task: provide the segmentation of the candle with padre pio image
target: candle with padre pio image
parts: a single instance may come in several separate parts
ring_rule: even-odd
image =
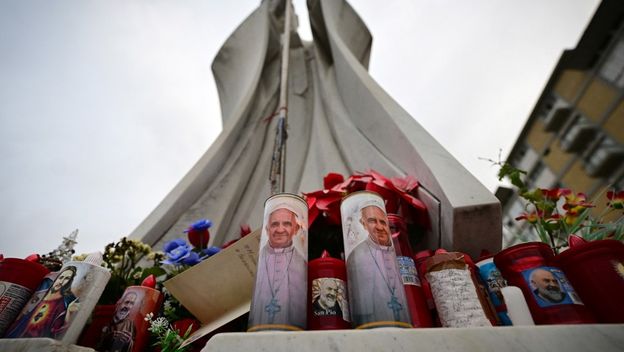
[[[304,330],[306,326],[307,270],[307,240],[308,210],[306,202],[301,198],[295,195],[281,193],[268,198],[265,204],[264,214],[254,291],[250,309],[248,331],[279,330],[291,331]]]
[[[308,294],[308,329],[313,330],[348,329],[351,327],[349,315],[350,314],[347,295],[346,274],[346,267],[344,261],[336,258],[332,258],[327,251],[323,251],[321,257],[310,261],[308,271],[308,285],[309,289]]]
[[[152,275],[146,278],[141,286],[133,286],[127,287],[122,296],[118,301],[116,305],[112,321],[102,331],[101,337],[96,349],[102,352],[112,352],[119,351],[136,352],[143,351],[149,340],[149,334],[148,330],[150,323],[144,319],[149,314],[158,312],[163,300],[163,296],[161,292],[146,284],[146,282],[152,282],[152,286],[156,285]]]
[[[343,234],[352,322],[354,327],[359,329],[383,327],[412,327],[404,289],[391,236],[388,220],[383,199],[376,193],[365,191],[353,193],[343,199],[340,207],[341,211]]]
[[[554,259],[554,253],[550,246],[541,242],[529,242],[508,247],[494,256],[494,262],[507,281],[509,285],[519,287],[522,291],[532,315],[534,321],[537,325],[544,324],[589,324],[597,322],[592,313],[584,304],[561,269],[555,266]]]

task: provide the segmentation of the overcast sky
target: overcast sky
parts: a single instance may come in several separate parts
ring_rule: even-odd
[[[198,0],[160,1],[0,0],[0,223],[0,252],[7,257],[23,257],[33,252],[46,253],[59,246],[62,237],[79,228],[77,253],[102,250],[106,244],[128,234],[149,214],[207,149],[221,130],[219,101],[209,65],[228,35],[259,5],[257,0],[216,1]],[[497,188],[496,170],[478,157],[497,158],[499,148],[505,158],[517,137],[563,50],[574,47],[596,8],[598,0],[472,0],[385,0],[354,0],[350,2],[374,35],[369,71],[375,80],[490,190]],[[303,39],[311,39],[304,0],[294,0]]]

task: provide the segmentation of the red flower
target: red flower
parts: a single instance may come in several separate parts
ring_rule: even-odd
[[[156,279],[154,275],[152,274],[151,274],[148,276],[142,281],[141,286],[145,287],[154,288],[156,287]]]
[[[554,189],[541,189],[541,191],[543,195],[546,199],[551,200],[557,202],[561,196],[567,196],[573,193],[568,189],[564,189],[556,188]]]
[[[335,186],[344,182],[344,176],[340,174],[336,173],[329,173],[324,177],[323,181],[324,183],[324,189],[331,189]]]
[[[583,193],[579,193],[575,194],[571,193],[565,196],[567,202],[563,205],[563,209],[567,210],[566,216],[570,215],[574,217],[580,214],[584,209],[594,207],[593,203],[587,202],[587,196]]]
[[[542,215],[543,215],[541,211],[539,212],[523,213],[523,214],[515,218],[515,220],[525,220],[532,224],[534,224],[538,222]]]
[[[340,187],[340,184],[335,186],[332,190],[322,190],[304,194],[309,210],[308,217],[308,222],[310,226],[316,219],[320,215],[326,218],[329,223],[334,224],[340,224],[341,221],[340,216],[340,204],[342,199],[346,194],[346,192],[337,191],[336,188]]]
[[[38,263],[40,263],[40,258],[39,254],[32,254],[28,256],[24,259],[27,261]]]
[[[624,209],[624,190],[619,192],[613,191],[608,191],[607,193],[607,197],[610,201],[606,205],[615,209]]]
[[[244,237],[252,232],[249,224],[241,224],[240,227],[240,236],[241,238]]]
[[[304,194],[309,209],[308,218],[310,226],[321,215],[328,224],[340,224],[340,204],[344,196],[357,191],[368,190],[378,193],[385,201],[387,213],[401,213],[405,216],[413,218],[415,222],[423,226],[428,226],[428,218],[425,205],[417,198],[409,193],[414,193],[419,185],[417,180],[411,176],[389,179],[374,170],[370,170],[366,173],[360,173],[350,176],[346,181],[342,175],[330,172],[324,179],[324,189]]]
[[[237,242],[240,238],[238,239],[234,239],[229,241],[225,243],[221,246],[221,249],[225,249],[230,246]]]
[[[185,232],[187,232],[189,241],[193,246],[200,249],[204,249],[207,247],[210,237],[209,231],[208,229],[212,226],[212,222],[209,220],[203,219],[196,222],[189,227]]]

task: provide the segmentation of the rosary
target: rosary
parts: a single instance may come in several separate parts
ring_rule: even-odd
[[[287,276],[289,267],[293,257],[294,253],[291,252],[283,276],[277,284],[275,289],[273,289],[272,281],[268,274],[269,274],[268,262],[269,258],[266,258],[265,263],[265,267],[267,274],[267,278],[271,294],[271,298],[270,303],[266,305],[264,310],[268,313],[269,317],[268,324],[274,324],[274,319],[276,314],[281,311],[281,306],[275,296],[276,296],[283,282]]]
[[[395,321],[401,321],[400,315],[400,311],[403,310],[403,305],[399,301],[395,294],[396,287],[391,287],[389,282],[390,278],[386,278],[383,274],[383,272],[380,267],[373,252],[368,244],[369,252],[387,288],[391,295],[390,301],[387,302],[387,306],[393,311]]]

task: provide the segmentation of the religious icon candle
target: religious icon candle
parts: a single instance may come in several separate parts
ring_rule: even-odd
[[[14,321],[6,331],[4,337],[11,338],[20,337],[27,325],[30,318],[30,314],[37,305],[39,304],[58,275],[58,272],[50,272],[45,275],[43,279],[35,290],[28,301]]]
[[[383,199],[376,193],[365,191],[351,193],[341,201],[341,213],[344,245],[347,269],[349,299],[351,310],[351,319],[354,327],[360,329],[382,327],[412,327],[404,288],[394,248]]]
[[[425,261],[430,257],[434,255],[434,251],[429,249],[417,252],[413,256],[414,262],[419,276],[423,293],[425,297],[427,306],[429,313],[432,318],[432,322],[433,326],[438,327],[442,327],[435,307],[435,303],[432,295],[430,286],[425,276],[426,272],[426,268]]]
[[[407,227],[402,217],[397,214],[388,214],[388,219],[400,273],[402,282],[404,287],[408,306],[412,323],[414,327],[432,327],[432,320],[422,288],[421,283],[413,257],[413,253],[409,241]]]
[[[0,260],[0,336],[4,335],[6,330],[18,315],[22,309],[27,303],[34,291],[49,271],[46,267],[38,263],[16,258],[8,258]]]
[[[474,279],[464,254],[456,252],[434,254],[426,260],[426,276],[430,286],[440,320],[443,327],[463,327],[492,326],[491,322],[486,313],[489,307],[486,297],[482,297]]]
[[[28,316],[26,325],[21,335],[15,337],[48,337],[56,339],[68,344],[75,344],[110,277],[110,271],[100,266],[102,259],[101,253],[92,253],[83,262],[73,261],[65,263],[41,300],[33,309]]]
[[[520,288],[513,286],[506,286],[499,289],[504,299],[507,310],[506,314],[511,324],[509,325],[518,326],[531,326],[535,325],[529,309],[523,294]]]
[[[479,260],[476,264],[478,268],[478,273],[483,282],[485,283],[487,292],[491,301],[494,306],[500,321],[501,321],[502,325],[513,325],[507,314],[506,307],[501,291],[502,288],[508,286],[500,271],[493,262],[493,255],[490,255]]]
[[[294,331],[306,329],[307,293],[307,256],[308,250],[307,240],[308,210],[306,202],[296,195],[281,193],[268,198],[265,204],[263,223],[261,234],[255,285],[250,309],[248,331],[279,330]]]
[[[155,281],[151,275],[145,279],[141,286],[131,286],[127,287],[122,296],[118,301],[116,305],[112,320],[108,325],[104,327],[100,336],[100,340],[96,349],[102,352],[126,351],[131,352],[142,352],[149,342],[149,330],[150,322],[145,319],[148,314],[156,314],[160,309],[163,300],[163,296],[161,292],[153,288]]]
[[[536,324],[559,324],[592,323],[596,322],[592,313],[585,306],[561,269],[553,263],[554,254],[552,250],[547,244],[539,242],[529,242],[510,247],[500,252],[494,256],[494,262],[510,285],[519,287],[523,293]]]
[[[332,258],[327,251],[323,251],[321,257],[310,261],[308,268],[308,330],[349,329],[351,326],[349,316],[349,309],[347,291],[347,283],[346,266],[343,260]]]
[[[570,248],[555,257],[556,265],[561,267],[575,289],[585,304],[595,315],[599,323],[624,323],[624,244],[616,240],[599,240],[590,242],[578,241],[570,241]]]

